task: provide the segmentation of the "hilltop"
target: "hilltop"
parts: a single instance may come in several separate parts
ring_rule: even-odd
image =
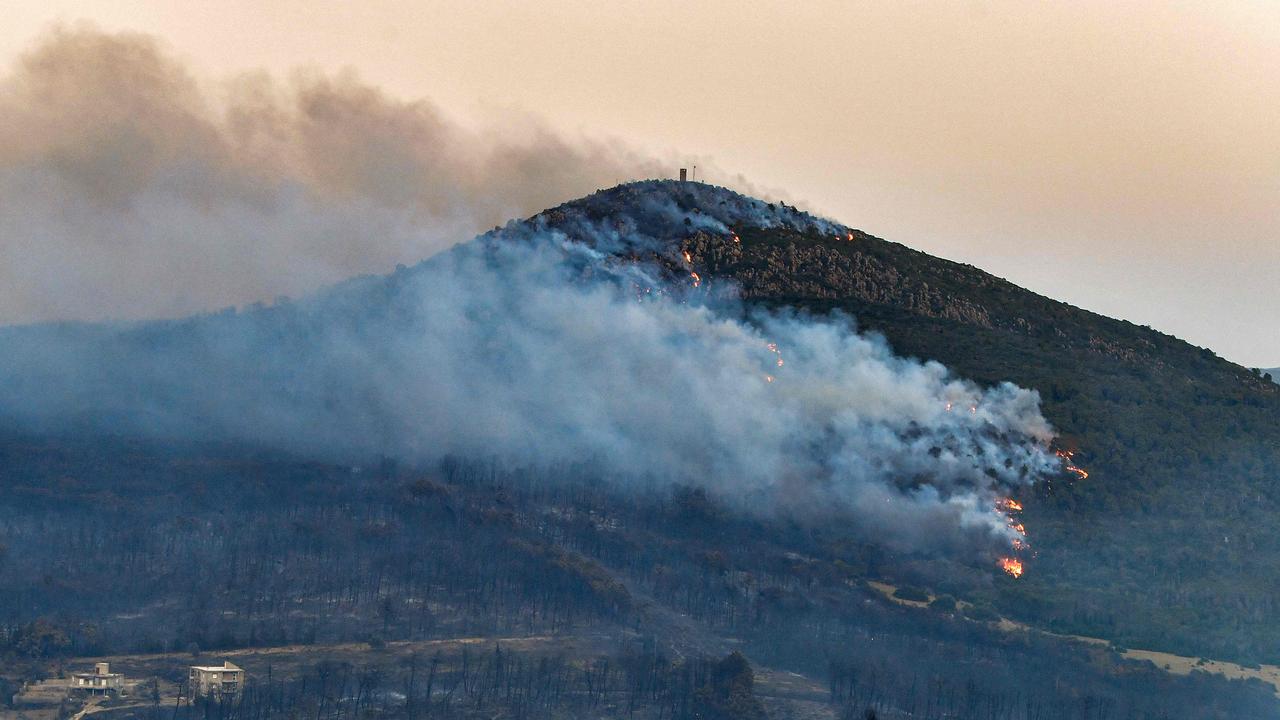
[[[1249,663],[1276,659],[1270,590],[1280,578],[1280,543],[1267,532],[1280,517],[1270,493],[1280,453],[1280,388],[1229,362],[1164,334],[1052,301],[990,275],[791,208],[701,184],[648,180],[605,190],[496,229],[457,250],[385,276],[358,278],[303,300],[158,323],[12,328],[0,333],[11,361],[0,375],[10,391],[0,417],[0,504],[14,520],[0,526],[0,606],[9,608],[0,651],[32,664],[68,654],[91,655],[316,644],[555,634],[592,638],[568,666],[611,667],[655,703],[688,711],[708,664],[738,649],[765,671],[797,672],[828,686],[834,707],[908,708],[918,702],[1037,708],[1064,718],[1104,703],[1121,715],[1264,716],[1274,708],[1273,689],[1196,674],[1174,679],[1111,648],[1025,631],[1024,626],[1100,638],[1122,646]],[[1009,381],[1038,391],[1057,440],[1090,475],[1054,474],[1018,494],[1034,554],[1016,580],[981,557],[882,542],[837,516],[799,524],[790,514],[744,514],[721,494],[675,482],[624,493],[588,462],[565,461],[549,467],[514,466],[461,441],[430,463],[410,452],[423,424],[447,440],[517,422],[519,413],[487,414],[466,387],[456,405],[381,409],[413,396],[409,381],[474,362],[418,333],[418,320],[438,312],[420,290],[443,280],[504,304],[468,305],[463,333],[538,299],[483,274],[484,262],[525,243],[563,251],[573,272],[546,275],[557,282],[580,283],[589,275],[696,304],[709,297],[748,324],[765,308],[811,316],[843,314],[886,338],[894,352],[940,363],[989,389]],[[609,378],[627,339],[618,331],[570,367],[600,366]],[[478,346],[496,355],[527,350],[503,332],[478,332]],[[884,582],[930,604],[886,600]],[[653,415],[671,421],[697,412],[663,405]],[[587,404],[570,383],[562,396],[572,412]],[[696,451],[718,440],[696,431],[684,440]],[[561,347],[536,345],[553,370]],[[339,372],[348,357],[360,358],[362,373]],[[617,393],[643,397],[654,388],[617,387]],[[662,679],[644,692],[643,677]]]
[[[1090,474],[1086,482],[1041,484],[1026,499],[1026,519],[1038,556],[1020,586],[988,598],[1011,614],[1066,632],[1111,638],[1120,644],[1251,662],[1277,662],[1280,635],[1271,630],[1271,589],[1280,579],[1280,542],[1270,530],[1280,521],[1280,504],[1271,489],[1280,479],[1280,389],[1248,370],[1160,331],[1103,316],[1035,294],[971,266],[951,262],[782,206],[749,200],[726,190],[690,183],[656,181],[612,188],[537,215],[530,221],[568,229],[577,217],[608,218],[663,197],[695,219],[710,216],[734,232],[697,228],[668,236],[703,277],[732,280],[747,303],[791,307],[819,314],[840,311],[854,316],[861,327],[883,333],[897,352],[940,361],[963,376],[991,384],[1008,381],[1040,391],[1046,416],[1060,433],[1060,442]]]

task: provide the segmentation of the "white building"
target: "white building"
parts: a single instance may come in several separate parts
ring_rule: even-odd
[[[228,698],[236,696],[242,691],[244,680],[244,673],[243,669],[225,660],[222,666],[191,666],[189,674],[189,684],[192,694],[197,697],[217,698]]]
[[[124,674],[110,672],[109,663],[105,662],[96,663],[94,672],[88,673],[77,673],[73,675],[70,686],[71,690],[79,690],[86,691],[92,694],[120,694],[124,687]]]

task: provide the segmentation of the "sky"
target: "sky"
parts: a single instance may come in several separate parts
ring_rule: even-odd
[[[563,154],[527,160],[527,146],[549,136],[571,150],[565,163],[649,172],[698,161],[701,179],[788,198],[864,231],[984,269],[1053,298],[1174,334],[1247,366],[1279,366],[1280,246],[1273,237],[1280,222],[1280,2],[822,2],[545,2],[527,3],[271,0],[224,0],[208,3],[149,0],[19,0],[6,4],[6,21],[0,28],[0,66],[22,79],[21,60],[42,45],[56,23],[151,36],[164,55],[204,83],[264,73],[284,84],[304,71],[377,89],[385,104],[426,98],[470,157],[481,153],[495,126],[524,138],[519,171],[467,172],[471,182],[513,190],[515,180],[560,164]],[[504,207],[489,202],[483,216],[448,223],[452,232],[506,209],[513,214],[611,173],[584,169]],[[428,249],[406,241],[376,259],[385,264]],[[332,174],[317,178],[312,162],[308,182],[336,188]],[[25,215],[9,232],[45,226]],[[307,282],[333,279],[320,272]]]

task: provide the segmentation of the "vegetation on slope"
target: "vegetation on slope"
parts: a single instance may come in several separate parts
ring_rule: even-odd
[[[1056,478],[1023,498],[1036,556],[1021,580],[938,557],[898,555],[858,538],[837,523],[819,528],[733,518],[697,490],[642,497],[611,495],[583,468],[513,471],[474,461],[400,470],[393,461],[361,470],[274,455],[246,447],[204,448],[97,437],[6,434],[0,446],[0,652],[34,663],[72,654],[371,639],[378,640],[598,628],[617,637],[629,632],[708,657],[723,657],[729,640],[755,661],[831,679],[833,700],[861,705],[873,697],[900,708],[931,702],[929,692],[990,708],[1033,707],[1069,715],[1101,703],[1141,718],[1207,707],[1201,716],[1247,716],[1268,711],[1274,699],[1264,687],[1203,677],[1172,679],[1103,648],[1083,648],[1030,634],[1004,635],[987,626],[994,610],[1055,630],[1104,637],[1123,645],[1250,661],[1276,658],[1270,589],[1280,578],[1280,543],[1268,531],[1280,516],[1272,488],[1280,452],[1280,386],[1172,337],[1053,302],[980,272],[856,232],[738,228],[739,240],[689,225],[669,236],[704,277],[733,278],[748,303],[854,315],[862,326],[885,334],[900,353],[942,361],[963,376],[987,383],[1009,380],[1041,391],[1046,414],[1092,475],[1084,481]],[[885,577],[951,594],[969,603],[963,613],[896,607],[865,587],[865,579]],[[395,277],[349,283],[330,308],[377,315],[387,309],[367,303],[396,282]],[[585,200],[600,219],[628,199],[626,186]],[[159,343],[191,322],[153,325]],[[696,202],[671,184],[672,199],[694,215]],[[290,336],[305,350],[306,332]]]
[[[412,668],[388,668],[360,694],[393,719],[433,705],[442,717],[466,717],[464,705],[505,708],[503,696],[527,703],[530,717],[582,716],[584,702],[594,717],[759,717],[749,667],[729,654],[736,649],[756,667],[798,673],[825,683],[834,708],[877,708],[883,716],[1073,718],[1107,707],[1111,717],[1274,717],[1274,689],[1257,681],[1232,681],[1202,673],[1179,678],[1113,651],[1025,632],[1008,632],[949,610],[901,606],[865,583],[898,561],[873,545],[853,541],[841,520],[817,528],[741,518],[693,488],[654,494],[617,493],[575,468],[544,472],[449,460],[434,468],[345,467],[235,448],[79,438],[32,438],[0,436],[5,468],[0,480],[0,543],[9,549],[0,568],[0,654],[12,683],[44,675],[67,657],[159,652],[211,655],[242,647],[303,646],[365,642],[371,647],[461,637],[579,637],[584,649],[548,659],[509,657],[522,678],[511,695],[472,688],[408,704],[364,691],[404,692]],[[357,668],[286,667],[255,668],[245,706],[215,710],[222,717],[243,717],[332,716],[343,706],[315,682],[365,674]],[[1014,586],[1015,580],[969,568],[962,574],[993,590]],[[498,659],[477,656],[474,672],[493,674]],[[443,694],[456,678],[457,661],[435,686]],[[415,681],[425,694],[429,659],[423,657]],[[563,691],[542,695],[545,682]]]
[[[1041,391],[1045,414],[1061,433],[1060,444],[1092,473],[1085,481],[1055,480],[1039,487],[1027,504],[1026,520],[1037,555],[1024,581],[989,599],[1010,613],[1060,631],[1108,637],[1122,644],[1255,662],[1280,660],[1280,628],[1270,621],[1277,608],[1273,589],[1280,581],[1280,539],[1272,530],[1280,520],[1280,498],[1273,489],[1280,480],[1280,388],[1251,372],[1168,335],[1044,298],[969,266],[949,262],[856,231],[845,237],[790,230],[741,228],[741,242],[703,231],[679,240],[700,273],[735,280],[748,302],[821,314],[838,311],[854,316],[863,328],[884,334],[899,353],[941,361],[961,376],[991,384],[1006,380]]]

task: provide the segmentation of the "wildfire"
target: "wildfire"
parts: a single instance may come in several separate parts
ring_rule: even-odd
[[[692,263],[692,258],[690,252],[687,250],[683,250],[682,253],[684,259],[686,263]]]
[[[771,375],[766,374],[765,376],[764,376],[767,383],[773,383],[775,378]]]
[[[736,233],[734,233],[730,236],[732,236],[732,241],[736,244],[741,242],[740,238],[739,237]]]
[[[850,242],[854,241],[854,235],[852,232],[848,232],[847,235],[847,240]]]
[[[1056,450],[1055,454],[1063,461],[1064,467],[1067,471],[1073,473],[1081,480],[1087,479],[1090,475],[1087,471],[1073,464],[1072,459],[1075,453],[1072,451]]]
[[[693,287],[696,288],[700,287],[701,281],[699,274],[695,272],[691,272],[690,276],[691,276]]]
[[[1013,539],[1011,545],[1015,551],[1020,552],[1030,549],[1026,539],[1026,528],[1013,514],[1023,511],[1023,505],[1012,498],[1002,498],[996,501],[996,509],[1004,514],[1008,526],[1022,537]],[[1015,578],[1020,577],[1024,571],[1022,560],[1016,557],[1001,557],[998,564],[1004,572]]]
[[[784,361],[781,353],[778,348],[777,344],[771,342],[767,343],[767,347],[770,352],[776,355],[776,367],[784,367]]]

